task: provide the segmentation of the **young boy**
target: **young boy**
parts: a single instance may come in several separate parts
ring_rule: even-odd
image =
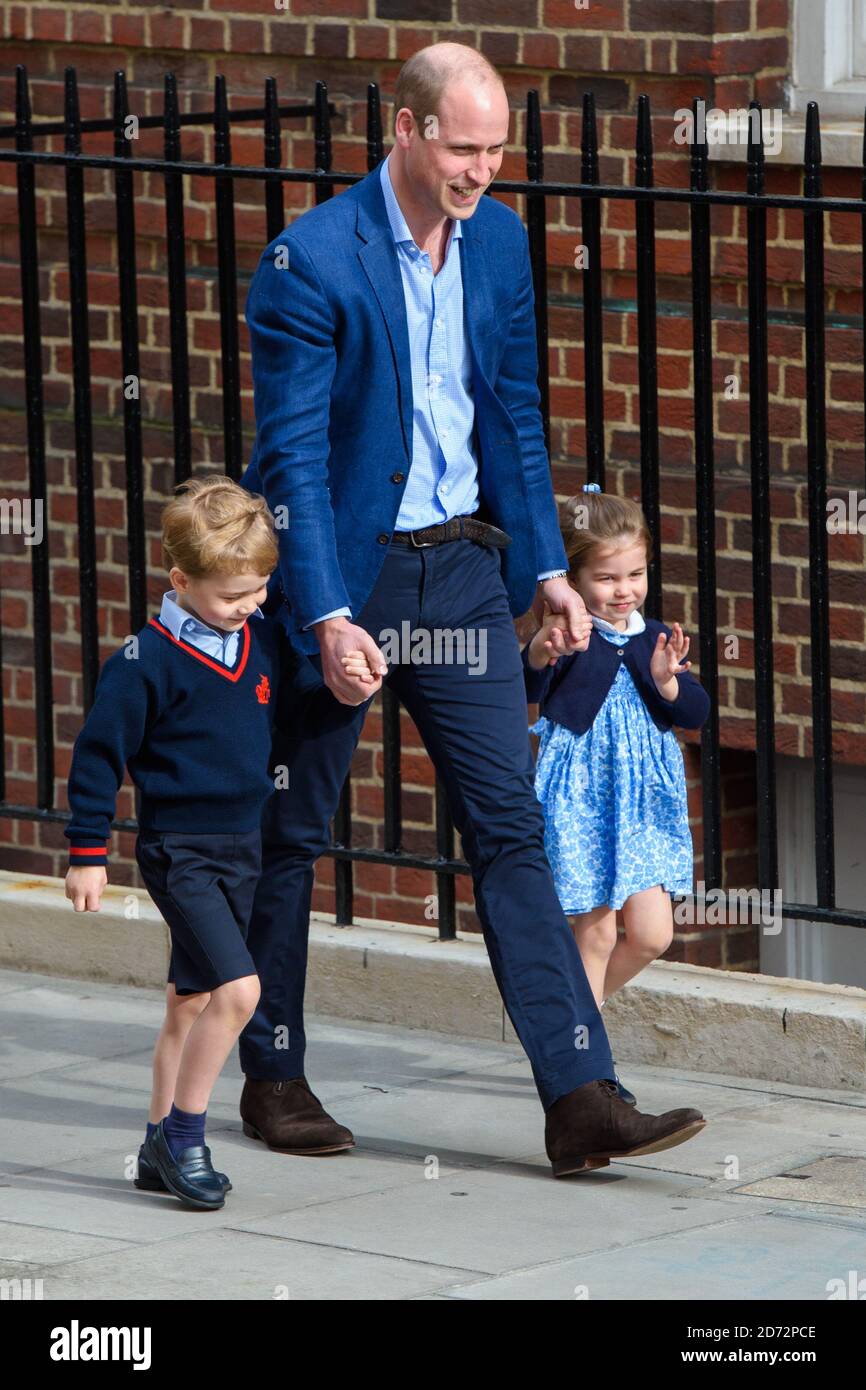
[[[259,609],[279,557],[273,521],[265,501],[222,476],[190,479],[164,509],[162,541],[172,589],[164,594],[160,613],[103,664],[92,709],[75,743],[68,784],[70,859],[65,891],[77,911],[97,911],[107,878],[105,867],[117,792],[127,766],[141,797],[136,859],[147,889],[169,926],[172,945],[165,1018],[155,1049],[149,1124],[139,1157],[137,1187],[170,1192],[193,1208],[222,1208],[231,1183],[213,1168],[204,1138],[207,1105],[213,1086],[238,1035],[255,1011],[261,987],[245,941],[261,861],[260,818],[265,799],[274,791],[269,762],[277,692],[291,687],[292,652],[278,623]]]

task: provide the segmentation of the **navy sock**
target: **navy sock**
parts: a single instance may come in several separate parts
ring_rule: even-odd
[[[146,1139],[150,1138],[154,1132],[157,1126],[153,1123],[147,1120],[146,1133]]]
[[[163,1129],[168,1147],[174,1157],[187,1148],[204,1144],[206,1112],[197,1113],[184,1111],[176,1107],[173,1103],[170,1111],[163,1122]]]

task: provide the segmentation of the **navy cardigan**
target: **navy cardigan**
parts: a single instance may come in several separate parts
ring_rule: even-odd
[[[703,725],[710,711],[710,698],[700,682],[689,672],[677,675],[679,690],[676,700],[668,701],[661,697],[650,673],[650,661],[659,633],[671,634],[671,629],[656,619],[645,619],[645,630],[633,636],[623,645],[612,644],[593,626],[587,651],[560,657],[556,664],[536,671],[528,663],[529,643],[522,654],[528,703],[539,703],[541,714],[581,735],[589,729],[598,713],[623,661],[627,667],[657,727],[664,732],[674,726],[695,730]]]

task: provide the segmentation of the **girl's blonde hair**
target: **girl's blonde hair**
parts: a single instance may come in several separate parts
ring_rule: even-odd
[[[245,573],[269,576],[277,565],[279,555],[273,517],[263,497],[252,493],[223,475],[192,477],[175,488],[177,495],[165,505],[162,515],[162,544],[167,570],[176,565],[188,576],[198,578],[219,574],[233,575]]]
[[[590,563],[593,551],[643,543],[646,548],[646,561],[649,566],[653,552],[653,540],[641,507],[631,499],[594,491],[586,492],[581,491],[567,500],[560,509],[560,527],[569,564],[569,576],[575,581],[580,569]]]

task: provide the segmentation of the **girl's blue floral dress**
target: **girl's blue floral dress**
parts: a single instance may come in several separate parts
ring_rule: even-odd
[[[674,729],[662,732],[653,721],[627,667],[622,665],[591,727],[581,736],[543,716],[529,730],[540,737],[534,790],[545,811],[545,847],[564,912],[581,914],[603,904],[618,910],[630,895],[659,883],[674,896],[693,891],[693,850],[688,818],[684,763]],[[635,609],[624,632],[592,614],[592,623],[605,639],[620,646],[646,627],[643,619]]]

